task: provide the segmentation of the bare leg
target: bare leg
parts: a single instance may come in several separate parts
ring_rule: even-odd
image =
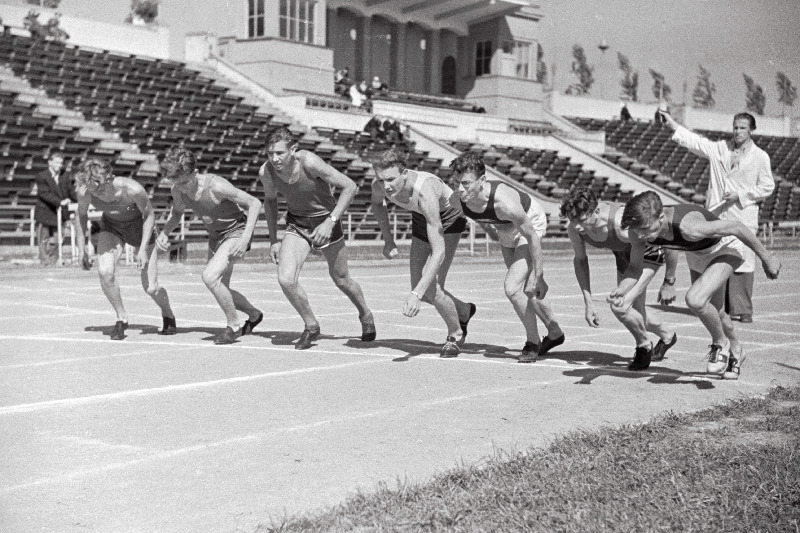
[[[459,318],[462,321],[467,320],[471,309],[470,304],[463,301],[455,296],[445,288],[446,281],[460,238],[460,234],[444,234],[446,250],[445,257],[442,264],[439,269],[437,277],[438,283],[447,296],[453,301],[457,309]]]
[[[290,234],[286,234],[281,245],[278,269],[278,278],[279,284],[284,294],[303,320],[306,328],[310,330],[319,330],[319,324],[312,310],[306,293],[299,283],[299,275],[303,265],[311,249],[309,243],[303,238]]]
[[[540,342],[537,321],[537,315],[532,300],[524,292],[524,287],[530,271],[530,257],[527,246],[520,246],[515,249],[501,247],[504,261],[508,269],[504,282],[504,288],[505,294],[521,321],[526,331],[526,340],[538,346]]]
[[[452,261],[460,235],[445,234],[446,249],[444,262],[435,281],[423,295],[422,300],[433,305],[444,320],[448,331],[448,336],[457,338],[461,332],[458,309],[453,297],[443,289],[441,276],[443,269],[445,275]],[[430,260],[431,252],[430,244],[413,236],[410,251],[410,275],[412,288],[420,281],[425,263]],[[461,302],[467,310],[468,315],[468,305]]]
[[[148,248],[149,261],[146,266],[140,273],[142,285],[145,291],[155,302],[159,306],[163,317],[174,318],[174,314],[171,308],[167,291],[159,285],[158,280],[157,255],[157,249],[153,243]]]
[[[711,335],[713,344],[724,346],[728,340],[738,343],[731,324],[729,330],[723,324],[727,315],[724,310],[724,294],[722,290],[728,278],[734,269],[730,261],[736,261],[736,257],[728,256],[722,256],[716,261],[711,263],[702,274],[692,273],[693,283],[686,295],[686,304],[699,318]],[[726,322],[730,324],[729,317]]]
[[[122,301],[120,288],[115,276],[116,266],[122,252],[122,242],[118,237],[108,232],[101,232],[98,237],[98,271],[102,290],[114,309],[118,321],[128,322],[128,316]]]
[[[712,331],[712,343],[716,344],[723,345],[726,338],[730,343],[732,352],[737,353],[741,350],[740,342],[735,332],[734,327],[729,315],[725,310],[724,302],[725,298],[725,280],[723,280],[720,288],[713,293],[709,300],[709,305],[716,310],[719,322],[719,326],[722,332],[721,341],[715,339]],[[692,282],[692,288],[690,288],[690,292],[695,285],[706,273],[701,274],[690,270],[690,274]],[[725,263],[714,263],[706,271],[712,266],[721,264],[725,266]],[[732,273],[734,268],[729,265]],[[687,291],[687,306],[689,295]]]
[[[203,281],[217,301],[225,315],[228,326],[235,332],[242,326],[237,313],[237,305],[229,288],[230,278],[236,259],[230,257],[229,252],[236,240],[230,239],[221,244],[218,249],[209,260],[202,274]],[[243,297],[237,293],[239,299]],[[243,304],[240,300],[239,305]]]
[[[339,242],[323,249],[322,252],[328,263],[329,275],[335,284],[350,300],[358,310],[359,314],[359,318],[362,322],[373,323],[374,319],[370,310],[366,304],[362,290],[359,284],[350,277],[348,265],[348,256],[347,249],[343,240]]]

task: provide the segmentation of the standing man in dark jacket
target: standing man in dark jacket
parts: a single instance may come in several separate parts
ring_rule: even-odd
[[[34,214],[34,219],[37,224],[37,234],[40,260],[43,265],[47,266],[55,264],[58,259],[58,244],[57,230],[58,226],[57,213],[58,208],[62,205],[62,222],[68,220],[69,213],[66,207],[71,201],[78,201],[70,178],[62,172],[64,157],[61,152],[52,152],[48,160],[48,168],[37,175],[36,180],[38,194]]]

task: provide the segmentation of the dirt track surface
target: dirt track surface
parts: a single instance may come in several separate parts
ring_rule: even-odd
[[[253,334],[230,346],[214,346],[210,340],[224,325],[223,315],[201,281],[198,266],[163,265],[161,283],[169,292],[178,320],[179,334],[170,338],[155,335],[161,321],[157,308],[141,290],[136,269],[122,268],[119,277],[132,326],[125,341],[111,341],[107,334],[115,319],[93,272],[40,269],[2,271],[0,352],[0,532],[145,531],[249,531],[269,517],[338,502],[356,490],[401,478],[420,480],[464,461],[474,463],[501,450],[539,446],[567,431],[642,421],[665,411],[692,411],[744,395],[761,394],[774,385],[800,382],[800,293],[796,252],[784,252],[781,279],[772,283],[757,273],[754,324],[736,325],[748,355],[740,381],[722,381],[704,374],[708,335],[681,301],[689,285],[685,262],[678,271],[678,305],[670,309],[650,306],[648,310],[674,326],[680,338],[665,360],[638,374],[625,369],[634,349],[632,339],[602,303],[615,278],[612,256],[591,256],[593,286],[602,328],[587,327],[570,255],[547,256],[545,270],[552,302],[568,341],[534,365],[515,362],[525,334],[502,290],[504,271],[500,257],[482,261],[456,260],[446,286],[453,294],[478,306],[463,353],[456,359],[440,359],[437,354],[445,335],[444,324],[430,305],[412,320],[400,315],[408,289],[408,262],[363,262],[350,265],[376,315],[378,341],[362,344],[356,310],[331,282],[322,263],[309,264],[300,277],[322,326],[322,336],[309,351],[293,350],[303,325],[278,288],[274,265],[240,265],[231,284],[264,311],[265,319]]]

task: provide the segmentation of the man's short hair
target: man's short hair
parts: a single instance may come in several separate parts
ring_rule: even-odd
[[[663,204],[658,194],[652,191],[646,191],[635,196],[628,201],[624,207],[621,224],[622,229],[635,228],[641,228],[652,224],[663,212]]]
[[[179,174],[189,174],[195,171],[197,160],[195,154],[190,150],[184,147],[175,147],[168,150],[165,154],[159,166],[161,172],[166,178],[170,179]]]
[[[268,148],[281,141],[285,142],[288,148],[296,143],[296,138],[289,128],[284,126],[280,126],[270,131],[266,137],[265,146]]]
[[[74,175],[75,182],[79,186],[85,186],[91,181],[107,181],[113,178],[113,171],[110,162],[104,159],[96,158],[90,158],[80,163]]]
[[[408,167],[408,161],[407,154],[403,151],[396,147],[393,147],[379,154],[370,161],[376,170],[384,170],[393,167],[403,170]]]
[[[599,202],[593,191],[587,187],[572,187],[567,193],[563,199],[560,208],[560,216],[572,220],[577,220],[595,210]]]
[[[450,162],[450,167],[455,175],[460,175],[472,171],[478,176],[485,175],[485,164],[481,155],[475,152],[468,151],[461,154]]]
[[[742,112],[734,115],[733,122],[735,122],[740,119],[745,119],[749,120],[750,130],[752,131],[756,129],[756,121],[755,117],[751,114],[746,112]]]
[[[60,151],[54,151],[50,153],[48,157],[48,161],[49,161],[57,157],[62,159],[63,161],[65,158],[64,153]]]

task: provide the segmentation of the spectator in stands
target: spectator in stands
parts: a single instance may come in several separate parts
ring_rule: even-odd
[[[508,271],[504,281],[504,290],[526,331],[526,341],[518,360],[521,364],[535,362],[538,357],[564,342],[565,336],[556,320],[549,302],[546,298],[548,287],[543,277],[543,261],[541,239],[546,232],[547,218],[541,206],[536,200],[498,180],[488,180],[485,173],[485,166],[481,155],[468,151],[460,155],[451,162],[453,182],[458,185],[457,193],[460,199],[459,205],[463,214],[481,224],[491,236],[500,242],[502,256]],[[539,339],[537,316],[547,328],[547,335]]]
[[[391,117],[387,117],[383,123],[382,128],[384,133],[384,137],[388,142],[393,143],[399,142],[403,140],[403,134],[400,127],[400,124]]]
[[[315,154],[306,150],[298,150],[297,140],[288,128],[280,127],[269,133],[266,140],[268,159],[261,167],[259,173],[265,192],[265,209],[271,245],[269,256],[278,266],[278,281],[286,297],[304,321],[304,329],[295,349],[308,349],[320,333],[320,326],[311,308],[305,292],[298,282],[300,272],[311,250],[321,251],[327,262],[329,274],[336,286],[347,296],[357,309],[362,328],[361,341],[369,342],[377,338],[373,314],[367,305],[360,285],[350,277],[343,228],[340,220],[358,191],[355,182],[328,164]],[[279,191],[288,204],[287,226],[283,241],[277,241],[278,221],[277,195]],[[337,201],[332,192],[333,186],[342,190]]]
[[[627,106],[627,103],[624,103],[621,109],[620,114],[620,119],[623,121],[628,121],[632,119],[632,116]]]
[[[638,194],[628,201],[623,211],[621,227],[628,230],[631,243],[631,271],[640,273],[638,281],[627,278],[610,294],[609,300],[616,312],[626,312],[645,289],[648,279],[643,263],[647,245],[652,244],[684,251],[690,271],[692,284],[685,297],[687,306],[696,314],[711,336],[710,350],[707,356],[707,372],[717,374],[724,379],[738,379],[745,356],[742,346],[735,334],[733,325],[724,309],[722,290],[731,274],[744,263],[744,252],[747,247],[758,255],[768,279],[777,279],[782,265],[745,225],[735,220],[721,220],[708,210],[693,204],[682,204],[664,207],[658,194],[652,191]]]
[[[440,352],[440,358],[457,357],[467,334],[467,325],[477,309],[474,304],[461,301],[443,288],[462,233],[466,227],[466,220],[452,204],[453,190],[434,174],[409,169],[406,154],[397,148],[392,148],[380,154],[372,161],[375,175],[372,185],[372,207],[385,241],[383,255],[389,259],[396,257],[398,253],[385,202],[386,199],[412,212],[412,234],[409,265],[411,282],[411,290],[404,303],[403,314],[408,317],[417,316],[422,301],[432,304],[445,322],[447,329],[446,341]]]
[[[375,75],[377,76],[373,76],[369,89],[369,97],[372,98],[377,95],[384,95],[389,93],[388,85],[380,80],[379,76]]]
[[[87,261],[84,231],[88,222],[88,210],[90,205],[103,213],[100,223],[97,248],[97,261],[101,287],[117,316],[117,320],[111,332],[111,340],[123,340],[128,326],[128,315],[123,304],[119,284],[115,276],[116,266],[126,244],[134,246],[137,266],[141,274],[142,287],[161,309],[163,328],[160,333],[164,335],[176,334],[176,324],[166,289],[159,286],[157,274],[157,252],[155,248],[155,214],[145,189],[133,179],[113,176],[111,166],[107,161],[92,158],[81,163],[76,174],[78,205],[77,244],[79,256],[85,265]]]
[[[353,82],[349,76],[349,67],[345,67],[345,68],[338,70],[335,75],[335,90],[336,94],[343,96],[348,96],[350,88],[353,84]]]
[[[367,123],[364,128],[364,131],[371,134],[374,139],[381,140],[385,140],[384,121],[382,115],[374,115]]]
[[[180,223],[181,216],[188,207],[203,220],[209,235],[208,262],[202,274],[203,281],[215,298],[226,316],[227,328],[215,337],[214,344],[231,344],[240,336],[248,334],[263,320],[263,314],[257,309],[240,293],[229,288],[234,265],[241,260],[249,249],[261,208],[261,202],[251,195],[235,187],[227,180],[217,175],[199,173],[194,153],[183,147],[169,149],[159,165],[164,176],[172,182],[173,207],[170,216],[157,238],[158,248],[165,251],[169,249],[169,235]],[[244,312],[249,317],[242,323],[236,311]]]
[[[37,224],[37,233],[39,252],[39,258],[42,265],[49,266],[55,264],[58,260],[58,208],[61,207],[61,219],[63,223],[69,220],[69,214],[68,205],[72,202],[78,201],[71,178],[62,172],[64,157],[61,152],[52,152],[48,159],[48,168],[39,173],[36,177],[37,197],[34,213],[34,220]]]
[[[362,81],[358,84],[355,83],[350,86],[349,93],[351,99],[351,103],[353,107],[361,108],[366,106],[367,96],[365,92],[366,90],[366,82]]]
[[[624,204],[599,200],[589,187],[573,187],[561,203],[560,215],[569,220],[567,230],[574,252],[573,264],[576,277],[583,296],[585,308],[585,318],[590,327],[600,328],[599,316],[594,307],[591,289],[589,262],[585,245],[613,252],[616,264],[616,280],[618,285],[627,277],[636,275],[630,269],[631,242],[627,230],[620,228]],[[646,290],[643,291],[626,312],[619,312],[614,306],[610,309],[632,335],[636,343],[633,359],[627,369],[635,371],[646,370],[652,361],[662,361],[667,351],[678,341],[676,331],[667,329],[646,312]],[[666,263],[666,276],[672,278],[673,284],[679,252],[658,247],[649,247],[643,260],[647,285],[661,266]],[[648,331],[660,337],[655,347],[648,338]]]
[[[675,130],[672,139],[702,157],[710,160],[710,178],[706,198],[706,208],[724,220],[738,220],[756,235],[758,231],[759,210],[758,202],[772,194],[775,186],[768,154],[754,144],[751,135],[756,128],[756,118],[749,113],[737,113],[733,119],[733,136],[732,140],[711,141],[681,126],[667,113],[661,112],[666,125]],[[755,264],[755,252],[749,249],[745,253],[745,261],[727,281],[725,304],[732,319],[747,323],[752,322],[753,309],[752,298]]]

